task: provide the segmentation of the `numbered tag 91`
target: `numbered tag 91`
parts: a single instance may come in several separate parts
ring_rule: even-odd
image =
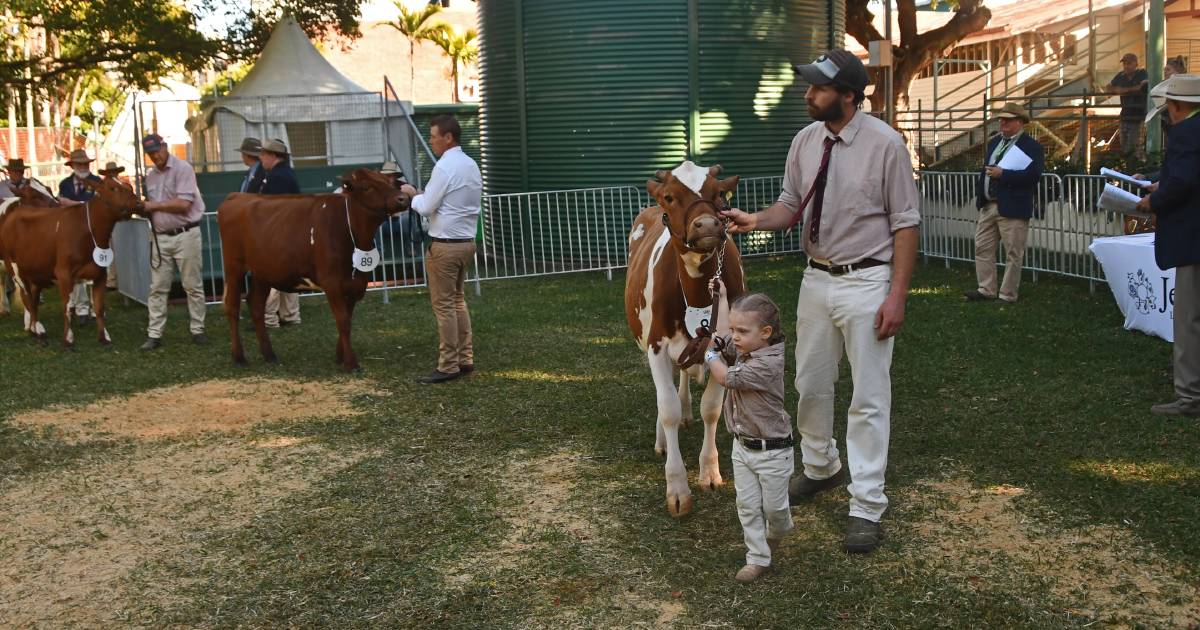
[[[98,267],[107,268],[113,263],[114,255],[112,248],[103,248],[95,247],[93,251],[93,260]]]

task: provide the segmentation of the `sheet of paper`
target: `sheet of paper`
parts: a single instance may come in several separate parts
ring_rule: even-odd
[[[1100,197],[1097,204],[1101,209],[1123,214],[1132,214],[1136,212],[1135,208],[1140,200],[1139,196],[1110,184],[1106,184]]]
[[[1137,179],[1129,175],[1104,167],[1100,168],[1100,175],[1115,179],[1141,187],[1149,186],[1152,182],[1145,180]]]
[[[1017,171],[1024,170],[1032,163],[1032,159],[1018,147],[1014,145],[1007,150],[997,165],[1002,169],[1006,171]]]

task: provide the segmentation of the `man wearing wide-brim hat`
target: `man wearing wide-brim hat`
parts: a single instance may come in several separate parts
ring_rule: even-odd
[[[1175,75],[1155,88],[1153,93],[1164,100],[1158,111],[1165,111],[1172,122],[1159,181],[1151,188],[1152,192],[1138,203],[1137,210],[1155,213],[1157,223],[1154,246],[1156,262],[1161,269],[1176,269],[1173,314],[1173,346],[1175,401],[1151,407],[1151,412],[1158,415],[1200,417],[1200,75]]]
[[[239,150],[243,162],[249,169],[239,189],[243,193],[260,193],[265,175],[265,170],[260,159],[262,148],[260,139],[252,137],[247,137],[242,140]]]
[[[116,178],[127,169],[122,166],[118,166],[116,162],[112,161],[107,161],[103,169],[98,169],[97,172],[101,177],[108,178]]]
[[[979,211],[975,239],[975,259],[977,288],[964,293],[966,300],[981,302],[996,299],[1009,303],[1017,302],[1030,219],[1033,215],[1037,190],[1044,170],[1045,152],[1040,143],[1023,131],[1030,118],[1025,108],[1016,103],[1008,103],[992,113],[998,122],[1000,133],[989,142],[984,153],[984,165],[976,181],[976,204]],[[1004,276],[998,287],[996,266],[997,248],[1002,242],[1006,255]],[[1020,168],[1013,166],[1014,161],[1025,162]]]
[[[290,163],[290,152],[286,144],[281,139],[272,139],[261,146],[260,159],[265,170],[261,193],[265,195],[300,194],[301,190],[298,181]],[[265,308],[265,323],[268,328],[299,324],[301,320],[297,293],[280,292],[272,287],[268,295]]]
[[[72,169],[73,173],[59,182],[59,198],[82,203],[89,202],[95,195],[95,190],[89,187],[85,182],[99,183],[102,179],[91,172],[90,166],[93,161],[84,149],[76,149],[70,153],[64,164]],[[86,280],[76,284],[68,303],[68,308],[74,308],[79,325],[88,325],[94,321],[91,306],[90,291]]]
[[[5,170],[8,178],[0,183],[0,199],[8,198],[16,196],[15,188],[23,184],[25,180],[25,172],[28,168],[23,159],[18,157],[9,158],[5,166]]]
[[[76,149],[70,153],[65,165],[72,169],[72,174],[59,182],[59,197],[79,202],[90,201],[96,193],[83,182],[96,182],[102,181],[100,177],[92,173],[90,166],[94,159],[90,158],[84,149]]]

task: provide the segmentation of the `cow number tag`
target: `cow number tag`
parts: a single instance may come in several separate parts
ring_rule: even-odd
[[[707,308],[701,308],[686,306],[684,317],[686,332],[689,337],[695,337],[697,330],[703,326],[711,314],[711,307]]]
[[[108,268],[112,263],[114,259],[114,254],[112,248],[104,248],[94,247],[93,252],[93,259],[96,265],[103,268]]]
[[[355,248],[352,258],[353,267],[358,271],[365,272],[371,272],[380,264],[380,255],[377,248],[367,251]]]

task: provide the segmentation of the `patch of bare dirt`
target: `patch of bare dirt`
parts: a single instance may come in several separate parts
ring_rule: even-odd
[[[212,432],[229,434],[201,441],[139,442],[131,453],[94,455],[68,468],[12,479],[0,485],[0,626],[64,626],[103,627],[119,620],[122,609],[135,597],[165,602],[190,578],[179,575],[161,576],[150,593],[130,587],[130,573],[150,560],[187,557],[200,552],[199,541],[208,533],[248,523],[254,516],[274,509],[282,501],[363,457],[365,453],[334,453],[299,436],[269,436],[252,440],[240,434],[255,424],[307,418],[335,418],[357,414],[348,399],[355,394],[370,393],[365,384],[300,382],[277,379],[217,380],[156,389],[126,397],[114,397],[76,408],[58,407],[26,413],[12,419],[17,424],[55,429],[63,438],[76,443],[114,437],[147,440],[165,437],[186,437]]]
[[[143,439],[193,435],[207,432],[227,432],[243,430],[256,424],[308,418],[343,417],[360,413],[347,402],[351,396],[371,392],[367,384],[360,382],[301,382],[282,379],[227,379],[153,389],[126,397],[117,397],[100,400],[82,407],[55,407],[23,413],[12,418],[13,423],[28,427],[51,427],[59,431],[68,442],[83,442],[110,437]]]
[[[24,478],[0,487],[0,505],[5,505],[5,516],[0,521],[0,625],[7,627],[34,625],[100,627],[114,623],[133,594],[126,591],[126,579],[137,566],[148,560],[195,553],[199,538],[207,533],[248,523],[255,515],[274,509],[288,496],[308,489],[315,482],[363,457],[363,453],[336,453],[294,437],[255,442],[225,437],[215,443],[144,446],[127,458],[90,460],[73,469]],[[187,579],[182,576],[166,576],[155,586],[165,598]]]
[[[1036,524],[1012,504],[1016,498],[1026,494],[1025,489],[1003,485],[978,490],[962,477],[928,484],[928,492],[918,492],[913,501],[926,506],[930,514],[915,525],[914,533],[921,543],[911,546],[917,552],[938,562],[938,570],[963,577],[969,584],[982,580],[1001,581],[1015,569],[1047,584],[1053,594],[1072,604],[1072,612],[1110,623],[1125,625],[1182,626],[1200,625],[1200,591],[1187,577],[1187,568],[1166,561],[1127,530],[1107,524],[1080,529],[1052,529]]]

